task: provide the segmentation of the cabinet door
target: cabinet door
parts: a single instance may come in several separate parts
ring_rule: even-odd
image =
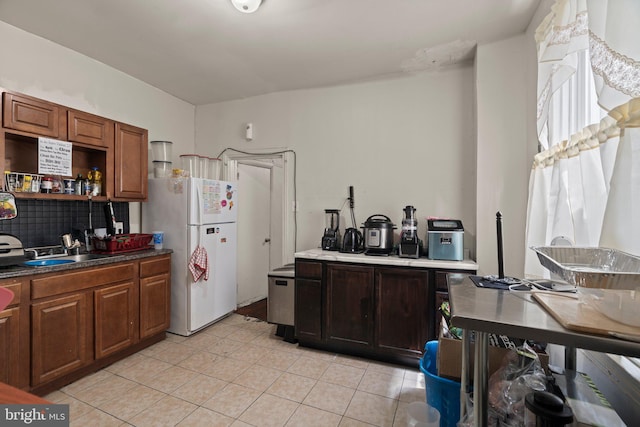
[[[335,344],[347,344],[351,347],[372,347],[373,339],[373,308],[374,268],[366,267],[328,264],[326,284],[327,288],[326,327],[326,341]]]
[[[92,359],[93,354],[90,348],[91,339],[92,321],[88,307],[88,297],[86,292],[32,304],[32,387],[62,376],[88,364]]]
[[[140,338],[143,339],[149,337],[167,330],[170,322],[170,275],[167,273],[159,275],[140,279]]]
[[[94,313],[95,335],[95,358],[98,359],[133,345],[136,341],[135,328],[136,302],[134,292],[135,282],[127,282],[94,291]]]
[[[116,122],[115,127],[115,197],[127,199],[138,199],[143,200],[147,198],[148,149],[147,138],[147,130]]]
[[[294,320],[296,337],[302,341],[312,341],[317,342],[322,340],[322,280],[300,279],[296,278],[295,283],[295,316]]]
[[[60,115],[62,114],[59,106],[51,103],[27,96],[7,92],[3,92],[3,125],[4,127],[31,133],[56,138],[60,137],[59,126]]]
[[[413,269],[385,268],[376,268],[375,288],[376,294],[376,335],[375,344],[377,349],[412,354],[420,357],[425,344],[428,340],[433,338],[430,326],[430,313],[433,305],[429,303],[429,273],[425,271],[417,271]]]
[[[19,349],[20,339],[20,308],[6,309],[0,312],[0,382],[15,386],[19,386],[19,363],[20,353]]]
[[[74,142],[78,142],[106,148],[112,148],[114,141],[114,126],[113,122],[105,118],[82,112],[73,110],[69,110],[67,119],[68,133],[68,140]]]

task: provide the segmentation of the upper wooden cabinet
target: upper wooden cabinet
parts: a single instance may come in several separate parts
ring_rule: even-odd
[[[115,198],[145,200],[147,196],[148,145],[148,134],[147,130],[120,123],[115,123],[115,162],[118,167],[116,168],[115,187]]]
[[[54,104],[24,95],[7,92],[3,92],[3,127],[55,138],[59,138],[59,122],[61,114],[59,105]]]
[[[103,172],[103,185],[102,194],[95,200],[105,200],[109,198],[121,201],[143,201],[147,198],[148,146],[148,134],[147,130],[74,109],[21,94],[4,91],[2,95],[3,121],[0,136],[0,171],[9,170],[13,172],[33,174],[38,172],[38,137],[46,137],[72,142],[72,169],[70,178],[74,178],[79,174],[85,176],[91,168],[97,167]],[[23,198],[62,199],[82,199],[86,197],[81,195],[49,194],[18,192],[15,196]]]

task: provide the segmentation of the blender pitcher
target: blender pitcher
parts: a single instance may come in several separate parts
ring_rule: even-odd
[[[335,251],[340,248],[340,242],[339,219],[340,211],[336,209],[325,209],[325,228],[321,246],[323,250],[330,250]]]

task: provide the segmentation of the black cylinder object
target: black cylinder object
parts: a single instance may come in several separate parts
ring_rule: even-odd
[[[536,391],[525,395],[525,407],[535,415],[536,419],[535,427],[558,427],[570,424],[573,420],[573,414],[571,408],[565,404],[559,397],[551,393],[543,391]]]
[[[353,186],[350,186],[349,189],[349,200],[350,208],[353,209],[354,207],[354,190]]]
[[[504,266],[503,249],[502,226],[502,214],[498,211],[496,214],[497,241],[498,271],[498,277],[503,280],[504,276]]]

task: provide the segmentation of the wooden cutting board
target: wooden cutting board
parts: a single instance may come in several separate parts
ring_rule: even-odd
[[[611,319],[600,312],[594,307],[585,303],[581,303],[578,299],[570,298],[560,295],[534,293],[533,296],[561,325],[570,330],[601,335],[609,335],[609,332],[636,335],[640,333],[639,328],[623,324]]]

